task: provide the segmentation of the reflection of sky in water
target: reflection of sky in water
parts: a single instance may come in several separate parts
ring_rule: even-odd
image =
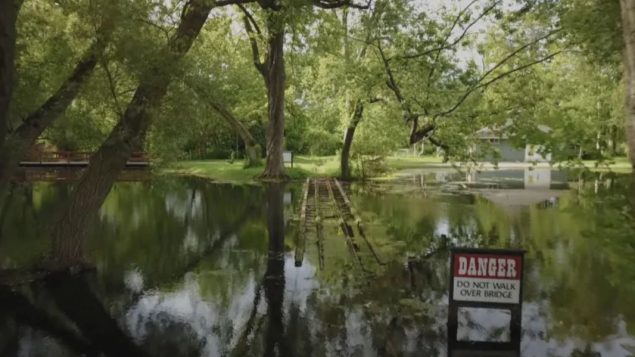
[[[179,290],[166,292],[148,291],[126,312],[125,325],[139,343],[148,336],[148,327],[161,329],[175,322],[186,324],[193,333],[192,339],[204,343],[203,356],[221,356],[234,345],[247,322],[252,311],[257,280],[263,277],[253,275],[239,290],[230,292],[229,306],[223,307],[215,300],[202,297],[196,273],[187,273]],[[558,356],[571,356],[576,350],[582,351],[589,347],[602,356],[613,357],[626,357],[631,355],[629,349],[635,348],[635,338],[627,333],[625,322],[621,319],[615,323],[616,330],[605,340],[587,345],[586,341],[573,337],[560,340],[549,336],[550,323],[557,323],[550,315],[550,304],[548,300],[540,301],[525,301],[523,308],[523,319],[522,356],[531,357]],[[305,318],[311,321],[310,332],[313,337],[327,326],[325,321],[320,321],[315,310],[316,304],[308,304],[311,295],[317,291],[319,300],[328,301],[336,298],[326,286],[320,286],[315,277],[316,269],[308,261],[300,268],[294,267],[294,258],[288,254],[285,258],[285,272],[284,317],[286,326],[291,306],[296,307]],[[372,328],[360,305],[345,306],[344,335],[324,342],[324,351],[330,355],[377,356]],[[493,330],[509,323],[509,315],[503,312],[490,313],[484,310],[471,310],[469,314],[463,316],[463,324],[478,324],[470,330],[460,326],[459,335],[475,341],[490,339]],[[433,296],[428,301],[433,308],[426,313],[430,318],[427,328],[444,332],[447,315],[447,294]],[[417,342],[421,332],[418,326],[406,326],[401,347],[405,351],[416,352],[420,346]],[[439,351],[446,351],[444,339],[434,338],[425,342]],[[257,308],[258,315],[265,315],[267,310],[264,295]],[[382,311],[378,311],[379,320],[389,325],[392,316]],[[223,335],[233,334],[230,347],[222,343]],[[127,281],[141,279],[136,272],[130,272],[126,277]]]
[[[137,342],[142,342],[148,335],[148,326],[161,329],[174,322],[185,323],[194,334],[194,340],[204,342],[204,356],[218,356],[230,346],[224,346],[217,330],[226,327],[234,330],[234,343],[248,320],[253,307],[254,298],[257,286],[255,280],[262,277],[252,277],[240,291],[230,292],[231,298],[228,307],[223,307],[216,301],[207,299],[201,295],[197,273],[187,273],[184,278],[182,286],[177,290],[169,292],[149,291],[142,295],[138,302],[127,310],[124,323]],[[307,314],[307,299],[319,286],[316,280],[312,279],[315,274],[315,268],[306,262],[301,268],[294,267],[294,258],[290,256],[285,256],[285,294],[284,298],[287,317],[289,306],[296,305],[303,314]],[[135,280],[143,279],[137,276],[138,272],[129,272],[126,276],[126,283],[135,286]],[[263,296],[258,307],[258,314],[266,314],[266,304]],[[226,334],[229,330],[220,332]]]
[[[435,230],[435,235],[446,235],[446,236],[450,234],[449,224],[448,219],[444,217],[437,220]]]
[[[525,246],[531,255],[526,273],[526,300],[523,309],[522,356],[577,356],[588,348],[604,357],[625,357],[633,354],[635,339],[627,330],[633,318],[623,286],[604,282],[605,274],[619,282],[624,277],[612,267],[620,246],[605,250],[608,243],[594,229],[603,222],[595,214],[576,215],[579,203],[574,200],[574,192],[563,191],[556,205],[524,204],[513,207],[506,203],[513,194],[527,194],[533,200],[541,190],[497,190],[500,195],[468,200],[464,192],[453,195],[441,190],[426,195],[397,194],[367,195],[360,190],[351,199],[361,212],[377,220],[368,222],[369,236],[376,241],[380,256],[394,265],[370,280],[376,287],[343,282],[343,276],[362,279],[351,262],[345,245],[326,244],[327,272],[318,272],[314,244],[309,244],[302,268],[295,268],[291,234],[285,242],[283,323],[291,337],[310,340],[316,355],[375,356],[389,335],[399,335],[400,351],[434,356],[440,351],[445,352],[447,301],[445,260],[430,270],[427,279],[437,285],[423,285],[420,291],[410,290],[406,275],[404,250],[416,255],[428,248],[428,242],[440,243],[439,235],[446,235],[458,243],[474,243],[464,235],[492,235],[505,242]],[[262,211],[240,221],[241,211],[263,206],[257,190],[241,192],[215,186],[208,192],[203,184],[190,182],[179,189],[123,186],[101,212],[99,225],[104,233],[96,257],[102,278],[114,280],[124,289],[100,296],[111,311],[124,311],[115,316],[136,341],[150,345],[161,339],[178,338],[164,343],[187,343],[201,347],[205,356],[223,355],[236,345],[253,309],[256,288],[265,275],[267,250],[266,221]],[[27,330],[19,335],[21,355],[66,355],[51,338]],[[419,299],[427,304],[424,322],[411,323],[398,306],[402,298]],[[478,339],[502,321],[491,314],[479,328],[468,332]],[[256,310],[259,318],[267,315],[267,301],[264,290]],[[220,241],[217,252],[197,263],[197,256]],[[589,183],[589,192],[609,190],[607,181]],[[595,269],[601,273],[575,276],[578,271]],[[283,211],[287,218],[293,217],[293,202]],[[390,235],[380,232],[394,220]],[[14,260],[8,254],[1,262],[6,265]],[[135,204],[125,211],[120,206],[131,202]],[[299,190],[292,190],[292,197],[299,197]],[[267,338],[261,328],[258,339]],[[331,231],[329,238],[342,239]],[[372,267],[373,259],[366,256],[366,261]]]
[[[523,308],[523,334],[521,342],[522,357],[567,356],[571,356],[575,350],[582,351],[589,347],[603,357],[627,357],[632,356],[635,346],[635,338],[626,332],[626,325],[623,320],[617,321],[615,325],[616,329],[605,341],[589,343],[578,338],[569,337],[562,341],[551,338],[545,339],[549,331],[549,323],[558,323],[550,319],[549,312],[550,307],[548,301],[538,302],[525,302]]]
[[[490,309],[478,308],[458,308],[458,318],[457,341],[478,341],[485,342],[489,341],[504,342],[509,342],[511,338],[510,332],[511,314],[509,310]]]

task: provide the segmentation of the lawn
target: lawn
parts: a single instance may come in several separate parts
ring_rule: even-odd
[[[263,172],[263,166],[257,167],[244,168],[242,161],[238,160],[232,163],[225,160],[206,160],[202,161],[180,161],[162,170],[163,173],[203,177],[209,178],[215,181],[237,183],[255,183],[258,176]],[[339,172],[339,162],[337,156],[307,157],[309,156],[295,156],[293,168],[287,166],[287,173],[292,180],[300,180],[307,177],[322,176],[336,176]]]
[[[583,161],[584,166],[592,170],[597,171],[611,171],[625,173],[630,173],[632,170],[631,163],[627,157],[618,157],[604,163],[597,163],[596,161],[588,160]]]
[[[232,163],[225,160],[205,160],[203,161],[184,161],[178,162],[162,170],[162,173],[204,177],[220,182],[243,183],[256,183],[258,176],[263,172],[263,167],[244,168],[242,161],[238,160]],[[339,158],[335,156],[295,156],[293,168],[287,166],[287,173],[292,180],[301,180],[307,177],[334,176],[339,175]],[[420,157],[390,156],[385,159],[390,172],[408,169],[440,167],[452,167],[447,163],[443,163],[441,157],[431,156]],[[583,161],[582,163],[586,168],[595,171],[631,172],[630,164],[627,158],[620,157],[598,165],[595,161]],[[581,166],[562,163],[561,167],[579,167]],[[520,162],[515,166],[522,167]],[[391,177],[389,173],[386,177]],[[559,166],[555,164],[554,168]]]

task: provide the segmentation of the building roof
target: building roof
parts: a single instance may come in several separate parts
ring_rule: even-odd
[[[507,120],[505,124],[501,126],[493,127],[484,127],[480,129],[475,133],[478,139],[486,140],[493,139],[506,139],[509,137],[505,131],[505,129],[509,127],[513,124],[512,120]],[[535,126],[539,130],[544,133],[549,133],[553,130],[545,125],[539,124]]]

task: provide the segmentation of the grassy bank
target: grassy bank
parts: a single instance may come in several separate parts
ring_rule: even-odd
[[[202,177],[221,182],[242,183],[257,183],[257,177],[263,172],[263,167],[244,168],[242,161],[238,160],[233,163],[223,160],[207,160],[203,161],[184,161],[178,162],[162,170],[162,173]],[[296,156],[293,168],[287,167],[287,172],[292,180],[301,180],[307,177],[326,176],[333,177],[339,175],[339,158],[335,156]],[[442,158],[433,156],[415,157],[389,156],[385,160],[389,173],[386,177],[390,177],[390,173],[402,170],[447,167],[452,167],[447,163],[443,163]],[[627,158],[617,158],[609,162],[598,164],[594,161],[585,161],[575,164],[560,163],[561,167],[579,168],[583,165],[590,170],[599,171],[631,172],[630,164]],[[501,163],[498,168],[522,168],[532,165],[524,163],[513,163],[509,164]],[[539,167],[548,167],[548,164],[540,164]]]
[[[221,182],[240,183],[257,183],[257,177],[262,173],[263,167],[244,168],[242,161],[238,160],[232,163],[225,160],[200,160],[196,161],[184,161],[178,162],[162,170],[162,173],[202,177]],[[334,177],[339,175],[339,156],[295,156],[293,168],[287,166],[287,174],[294,180],[300,180],[310,177]],[[418,168],[443,166],[441,158],[435,157],[402,157],[392,156],[385,159],[389,171]]]
[[[244,168],[242,161],[238,160],[232,163],[225,160],[206,160],[204,161],[184,161],[178,162],[165,169],[162,170],[163,173],[202,177],[208,178],[219,182],[242,183],[253,183],[257,182],[257,177],[263,172],[263,166],[257,167]],[[295,158],[293,168],[287,166],[287,173],[292,180],[301,180],[307,177],[322,176],[337,176],[339,172],[339,164],[336,156],[313,157],[299,156]]]

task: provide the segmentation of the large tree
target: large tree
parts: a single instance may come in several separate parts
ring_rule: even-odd
[[[170,37],[166,46],[157,55],[143,74],[132,98],[121,118],[106,140],[91,158],[90,163],[61,214],[60,219],[55,222],[51,230],[52,245],[53,249],[48,262],[49,269],[62,269],[82,262],[83,258],[82,248],[87,228],[97,212],[132,153],[142,149],[146,134],[152,122],[153,111],[157,109],[162,99],[166,94],[169,84],[179,68],[179,63],[188,51],[204,25],[211,10],[218,3],[202,0],[192,0],[186,4],[182,10],[181,21],[175,33]]]
[[[622,19],[622,27],[625,47],[624,48],[624,66],[626,77],[626,83],[627,87],[626,94],[626,132],[629,149],[629,156],[633,168],[635,169],[635,1],[631,0],[620,0]]]
[[[16,22],[19,10],[22,4],[21,0],[8,0],[0,2],[0,146],[4,143],[4,139],[8,129],[8,115],[9,105],[13,91],[14,84],[16,32]]]
[[[41,134],[62,116],[77,97],[100,61],[119,16],[119,2],[97,2],[90,6],[83,4],[64,4],[55,7],[41,0],[23,6],[18,22],[17,40],[21,49],[14,63],[7,62],[7,76],[2,78],[2,86],[16,87],[12,96],[2,95],[3,106],[0,127],[0,196],[5,193],[19,163]],[[38,17],[41,11],[47,11],[49,16],[45,19]],[[13,85],[12,72],[17,72],[16,86]],[[61,61],[70,57],[71,61]],[[3,6],[12,2],[3,2]],[[41,31],[32,31],[36,27]],[[71,22],[74,26],[66,26]]]
[[[0,149],[0,192],[4,192],[19,163],[43,131],[62,115],[78,94],[82,86],[95,68],[103,51],[105,44],[103,39],[98,39],[88,48],[71,73],[50,98],[23,120],[19,126],[6,135],[4,142]]]
[[[285,172],[282,157],[285,123],[285,99],[286,75],[284,54],[285,36],[290,19],[297,17],[302,18],[299,12],[307,5],[312,5],[324,9],[334,9],[344,7],[351,7],[361,9],[367,9],[371,4],[357,4],[350,0],[316,0],[299,2],[272,0],[258,0],[257,2],[264,12],[266,33],[266,37],[251,12],[244,6],[240,4],[240,8],[244,14],[244,24],[249,37],[252,50],[254,65],[263,78],[267,90],[268,106],[268,120],[266,152],[266,165],[261,178],[265,180],[284,180],[288,177]],[[264,61],[261,56],[259,40],[265,42]],[[255,1],[245,1],[244,3]]]
[[[449,126],[448,135],[454,129],[452,123],[462,121],[474,116],[473,110],[461,111],[474,98],[494,83],[533,66],[550,60],[560,52],[558,49],[552,50],[548,45],[559,34],[559,29],[547,26],[529,29],[525,32],[513,32],[508,35],[509,50],[496,58],[484,56],[482,66],[477,65],[474,60],[468,60],[466,64],[462,64],[457,61],[457,53],[466,50],[466,45],[477,39],[470,37],[471,30],[480,22],[489,17],[495,16],[502,17],[501,1],[485,1],[477,11],[478,0],[474,0],[444,21],[439,21],[413,10],[412,27],[404,32],[395,33],[396,40],[390,41],[379,39],[376,44],[377,51],[384,65],[387,88],[391,90],[396,101],[401,105],[404,119],[411,127],[409,142],[413,144],[425,139],[448,152],[451,148],[448,143],[438,139],[437,135],[448,137],[442,131],[443,126]],[[512,61],[530,52],[534,56],[526,56],[526,60],[520,63]]]
[[[0,2],[0,147],[4,147],[5,137],[8,131],[9,119],[8,121],[9,111],[9,106],[13,92],[14,85],[15,59],[16,31],[16,23],[18,14],[22,1],[7,1]],[[0,197],[2,197],[2,170],[0,168]]]

